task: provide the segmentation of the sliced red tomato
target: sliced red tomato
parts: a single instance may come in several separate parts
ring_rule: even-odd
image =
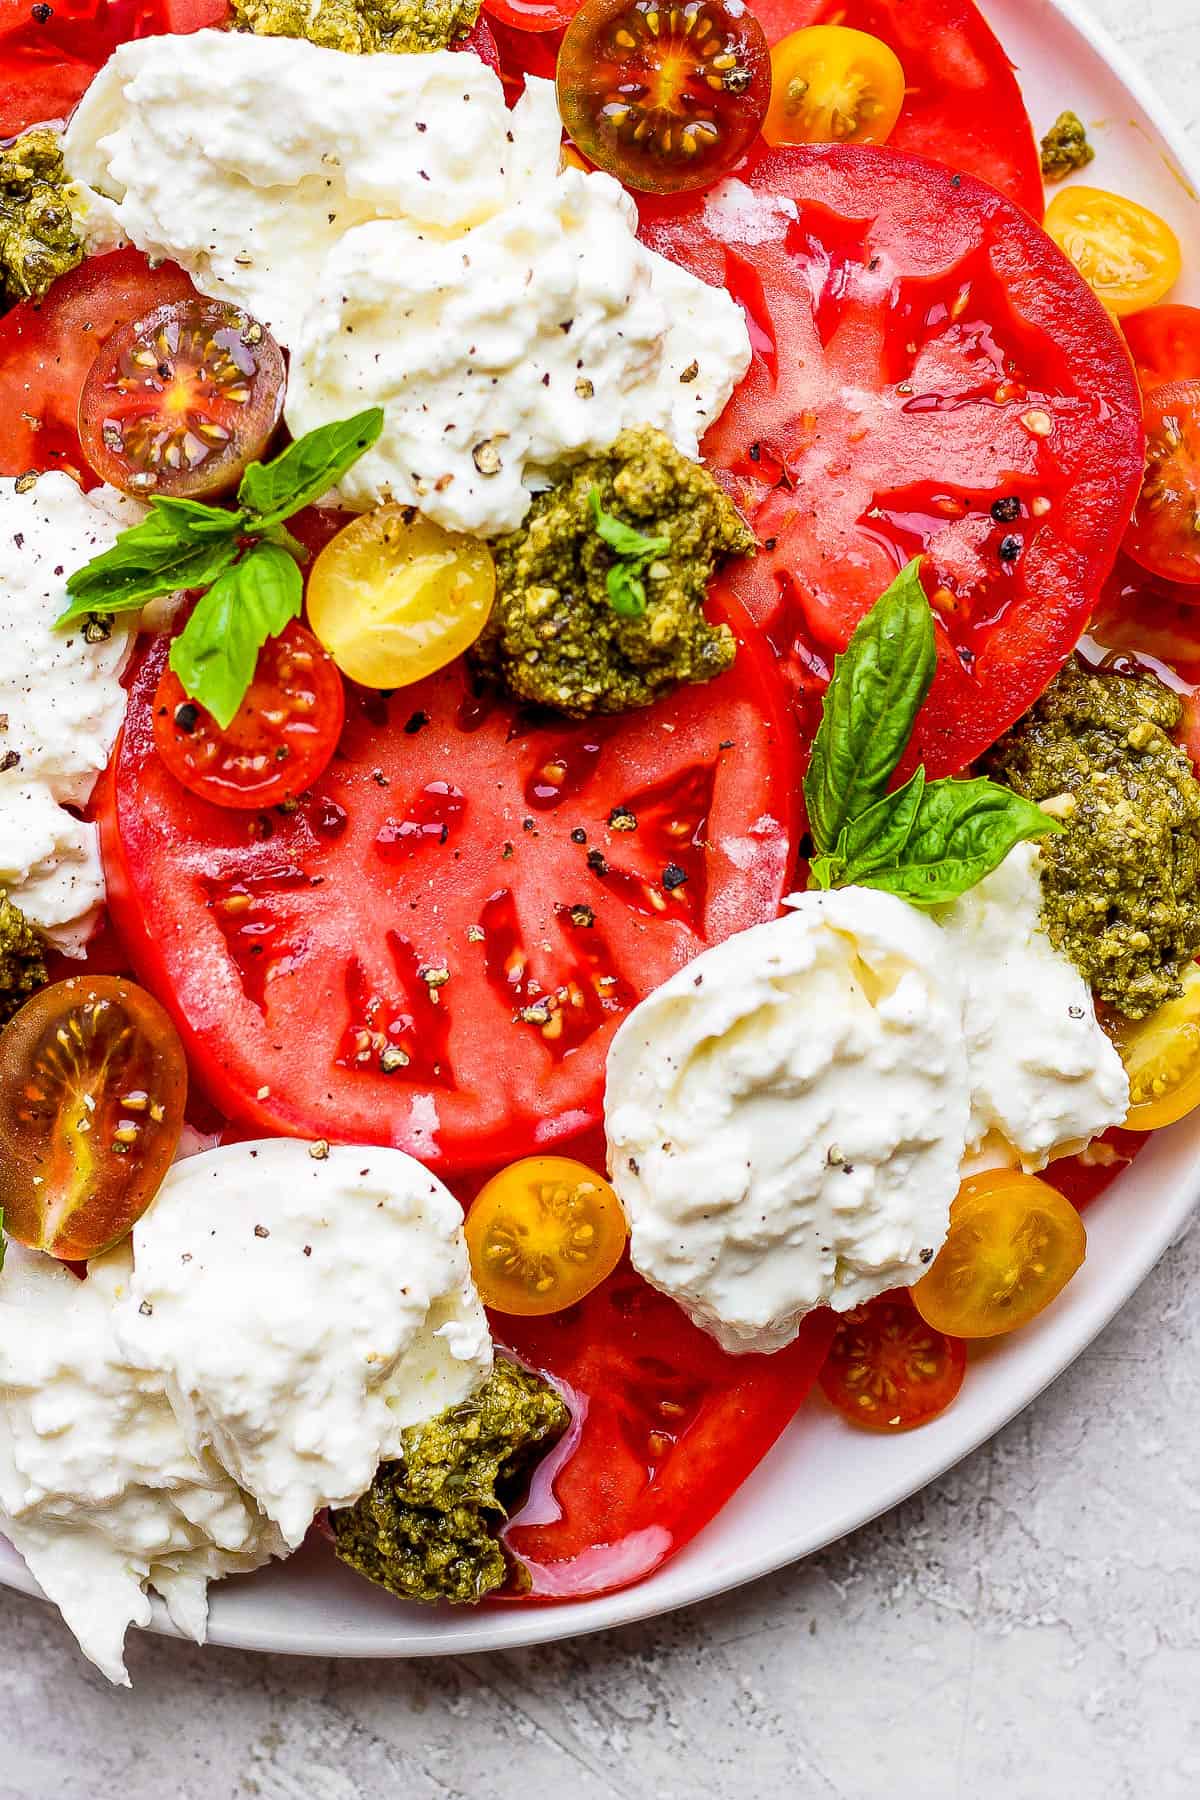
[[[752,369],[704,443],[765,548],[729,578],[735,591],[776,642],[798,693],[815,701],[857,622],[908,560],[924,552],[927,588],[938,620],[938,673],[918,727],[918,746],[932,774],[952,773],[976,756],[1027,709],[1072,649],[1112,564],[1140,483],[1144,459],[1139,394],[1125,347],[1113,324],[1069,263],[1025,214],[980,183],[884,148],[818,148],[768,151],[715,210],[704,196],[687,205],[642,197],[643,235],[652,246],[735,296],[745,311],[755,349]]]
[[[354,1142],[397,1143],[438,1168],[493,1165],[562,1141],[599,1117],[604,1059],[613,1030],[629,1007],[708,944],[775,914],[791,872],[796,775],[786,697],[765,642],[744,620],[736,666],[708,687],[683,689],[653,708],[596,724],[542,723],[472,696],[461,662],[390,696],[355,689],[336,758],[294,811],[242,816],[186,794],[155,751],[153,705],[167,650],[159,639],[138,668],[101,820],[111,908],[140,977],[176,1017],[196,1076],[229,1117],[271,1131]],[[624,806],[636,817],[636,830],[610,828],[610,813]]]
[[[1042,1173],[1041,1179],[1064,1195],[1078,1210],[1082,1210],[1108,1188],[1128,1167],[1149,1141],[1148,1133],[1113,1127],[1098,1138],[1081,1154],[1053,1161]]]
[[[81,451],[77,429],[80,393],[103,341],[115,327],[146,314],[160,304],[195,295],[189,278],[172,263],[153,267],[145,256],[130,248],[102,257],[91,258],[56,282],[41,304],[22,302],[0,317],[0,475],[16,476],[30,470],[68,469],[89,485],[96,484]]]
[[[731,1356],[688,1320],[676,1303],[654,1290],[626,1264],[578,1305],[552,1316],[493,1319],[497,1340],[566,1387],[575,1407],[575,1427],[537,1472],[529,1499],[504,1528],[501,1539],[525,1569],[528,1589],[511,1597],[543,1601],[583,1599],[624,1587],[645,1578],[705,1526],[744,1482],[787,1426],[811,1390],[830,1344],[835,1321],[827,1311],[808,1315],[794,1344],[775,1354]]]
[[[1121,325],[1145,391],[1176,381],[1200,379],[1200,307],[1167,302],[1122,319]]]

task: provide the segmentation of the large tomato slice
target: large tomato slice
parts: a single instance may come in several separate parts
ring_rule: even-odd
[[[791,870],[796,779],[787,698],[768,647],[744,618],[736,667],[707,687],[685,689],[651,709],[593,725],[536,721],[473,697],[461,663],[389,697],[357,691],[335,759],[297,809],[248,818],[199,800],[176,783],[154,748],[152,705],[168,646],[158,639],[137,669],[101,820],[113,915],[141,979],[174,1013],[197,1077],[228,1116],[264,1130],[338,1141],[395,1143],[441,1169],[493,1164],[561,1140],[598,1118],[606,1046],[623,1012],[708,944],[775,914]]]
[[[1137,385],[1122,338],[1077,273],[1025,213],[979,182],[886,149],[820,147],[770,151],[725,192],[680,206],[642,198],[643,235],[651,245],[740,300],[756,347],[751,371],[706,439],[705,449],[753,523],[765,551],[731,577],[735,590],[778,645],[799,691],[817,695],[852,630],[904,563],[925,551],[927,585],[938,619],[939,671],[918,728],[919,746],[933,775],[956,771],[988,746],[1042,691],[1079,636],[1115,555],[1141,481],[1143,442]]]
[[[101,343],[116,326],[137,318],[161,304],[195,294],[189,278],[172,263],[152,267],[146,257],[132,249],[124,249],[90,260],[57,281],[41,304],[22,302],[0,317],[0,475],[16,476],[30,470],[68,469],[88,485],[96,484],[84,459],[76,429],[79,394]]]
[[[834,1317],[826,1311],[808,1316],[795,1343],[772,1356],[730,1356],[688,1319],[674,1302],[651,1288],[626,1264],[578,1305],[558,1314],[524,1319],[493,1317],[494,1334],[529,1364],[563,1382],[575,1400],[576,1427],[538,1470],[529,1499],[501,1533],[506,1546],[526,1568],[529,1586],[517,1599],[579,1600],[641,1581],[712,1519],[770,1449],[812,1389],[833,1335]]]

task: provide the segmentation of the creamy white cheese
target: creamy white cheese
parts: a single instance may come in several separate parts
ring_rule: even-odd
[[[118,733],[126,702],[119,678],[131,652],[132,634],[126,622],[115,620],[107,640],[89,644],[81,626],[60,633],[52,626],[67,604],[66,576],[112,544],[120,530],[137,521],[144,509],[107,488],[86,496],[64,472],[44,474],[23,491],[10,479],[0,485],[0,886],[63,950],[78,951],[87,939],[104,892],[96,829],[63,809],[85,805]]]
[[[964,1035],[973,1098],[967,1152],[1017,1162],[1028,1171],[1041,1170],[1050,1159],[1077,1151],[1108,1126],[1122,1122],[1129,1108],[1129,1083],[1119,1055],[1098,1022],[1090,989],[1069,959],[1054,949],[1040,925],[1041,893],[1036,845],[1023,843],[1014,850],[998,870],[937,915],[964,987]]]
[[[915,1281],[944,1239],[970,1110],[958,988],[947,976],[944,940],[935,925],[899,900],[862,889],[800,895],[790,916],[736,935],[698,958],[635,1009],[615,1037],[608,1060],[606,1119],[613,1182],[629,1217],[634,1265],[730,1349],[767,1351],[791,1341],[802,1315],[823,1303],[844,1310],[887,1288]]]
[[[116,1340],[113,1312],[127,1290],[130,1259],[127,1245],[92,1264],[87,1282],[79,1282],[63,1265],[9,1243],[0,1290],[0,1532],[13,1543],[88,1655],[112,1681],[128,1684],[122,1649],[128,1625],[150,1623],[149,1585],[161,1594],[177,1627],[199,1642],[205,1635],[207,1581],[229,1573],[252,1570],[285,1550],[278,1532],[209,1453],[193,1454],[158,1379],[133,1367]]]
[[[228,1146],[176,1163],[134,1234],[135,1270],[115,1324],[128,1358],[160,1377],[194,1452],[211,1451],[276,1523],[289,1547],[298,1546],[318,1508],[351,1504],[368,1486],[380,1461],[399,1454],[403,1429],[466,1397],[487,1375],[492,1357],[490,1334],[470,1275],[459,1204],[418,1162],[396,1149],[335,1147],[320,1161],[300,1141],[269,1140]]]
[[[505,197],[508,116],[499,79],[475,57],[449,52],[402,56],[353,56],[298,40],[208,30],[189,35],[144,38],[119,47],[85,93],[65,135],[66,166],[88,202],[85,231],[92,249],[126,240],[185,266],[203,292],[245,306],[291,345],[326,252],[352,227],[374,218],[406,218],[435,235],[453,234],[497,212]]]

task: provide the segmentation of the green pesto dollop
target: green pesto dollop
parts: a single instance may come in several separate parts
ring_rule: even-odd
[[[497,1533],[510,1504],[526,1485],[531,1466],[559,1440],[571,1420],[565,1401],[547,1382],[507,1359],[497,1358],[491,1376],[476,1393],[434,1419],[404,1432],[402,1460],[382,1465],[370,1489],[352,1507],[332,1514],[337,1555],[358,1573],[404,1599],[475,1604],[504,1584],[510,1570]]]
[[[428,52],[444,48],[468,34],[478,18],[481,0],[233,0],[234,25],[237,29],[262,35],[309,39],[314,44],[352,54]]]
[[[65,171],[60,137],[48,127],[37,127],[0,150],[0,291],[7,300],[42,299],[55,279],[76,267],[83,258],[83,247],[69,200],[70,184]]]
[[[1059,181],[1089,165],[1094,159],[1096,153],[1088,140],[1085,126],[1076,114],[1065,110],[1041,140],[1041,166],[1044,177],[1050,181]]]
[[[986,761],[989,772],[1035,802],[1049,802],[1065,829],[1042,842],[1043,924],[1054,945],[1070,957],[1102,1000],[1126,1017],[1141,1018],[1181,992],[1180,973],[1200,950],[1200,789],[1187,754],[1169,736],[1181,717],[1181,702],[1154,676],[1093,672],[1073,658],[1031,711],[994,748]]]
[[[721,558],[751,552],[756,542],[747,525],[707,471],[678,452],[660,431],[640,426],[621,433],[607,453],[574,466],[554,487],[536,496],[523,525],[496,545],[497,592],[491,617],[471,656],[477,672],[521,700],[577,717],[643,707],[677,684],[707,682],[731,666],[736,648],[728,625],[710,625],[703,612],[709,580]],[[597,530],[596,508],[648,539],[667,539],[667,547],[634,567],[645,607],[635,614],[616,610],[610,597],[609,574],[621,559]]]
[[[18,908],[4,895],[0,893],[0,1025],[6,1024],[30,995],[47,983],[44,940]]]

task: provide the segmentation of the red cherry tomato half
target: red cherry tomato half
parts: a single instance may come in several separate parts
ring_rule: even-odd
[[[1180,380],[1200,379],[1200,308],[1182,304],[1166,303],[1124,318],[1121,325],[1145,391]]]
[[[557,89],[560,111],[569,136],[590,160],[632,189],[669,193],[709,186],[738,161],[758,132],[771,96],[771,61],[765,37],[754,15],[737,0],[686,0],[666,8],[654,0],[586,0],[566,31],[558,60]]]
[[[1124,545],[1129,555],[1151,573],[1177,583],[1200,586],[1200,380],[1182,380],[1151,390],[1144,399],[1147,448],[1145,477]]]
[[[78,975],[43,989],[22,1007],[0,1036],[0,1195],[5,1229],[15,1240],[63,1259],[84,1260],[115,1244],[129,1232],[151,1202],[174,1156],[183,1122],[188,1070],[178,1034],[158,1001],[131,982],[111,975]]]
[[[538,1470],[528,1502],[503,1529],[502,1540],[524,1570],[515,1600],[576,1600],[621,1588],[642,1579],[695,1536],[740,1487],[787,1426],[812,1389],[834,1326],[826,1311],[808,1316],[795,1343],[772,1355],[730,1355],[625,1264],[580,1303],[553,1316],[493,1319],[497,1340],[568,1388],[576,1426]]]
[[[282,634],[267,641],[260,653],[254,679],[229,727],[223,731],[209,713],[189,699],[172,669],[164,668],[153,700],[153,736],[158,751],[171,773],[189,792],[220,807],[254,811],[275,805],[307,789],[324,771],[335,750],[344,722],[344,689],[341,676],[329,655],[306,628],[293,620]]]
[[[79,403],[79,436],[86,458],[99,478],[137,496],[161,495],[208,499],[234,488],[249,462],[260,460],[277,425],[283,402],[286,374],[282,352],[270,332],[238,308],[223,302],[191,297],[167,303],[115,329],[102,345],[84,383]]]
[[[828,1401],[848,1420],[859,1427],[887,1433],[910,1429],[925,1423],[945,1411],[960,1391],[966,1367],[966,1344],[925,1324],[906,1290],[896,1290],[840,1316],[819,1381]]]

